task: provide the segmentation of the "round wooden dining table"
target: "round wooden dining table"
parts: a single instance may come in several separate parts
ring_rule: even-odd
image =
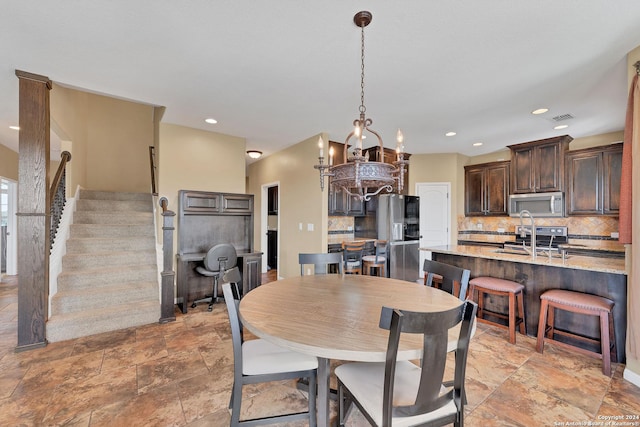
[[[434,312],[447,310],[461,305],[462,301],[446,292],[416,283],[373,276],[327,274],[291,277],[262,285],[248,293],[242,298],[239,308],[241,321],[246,329],[255,335],[286,348],[318,357],[318,391],[317,402],[319,426],[329,426],[329,359],[384,362],[387,347],[388,331],[378,327],[382,306],[420,312]],[[398,354],[400,360],[420,359],[422,351],[422,337],[402,337]],[[457,340],[456,330],[450,331],[450,340]]]

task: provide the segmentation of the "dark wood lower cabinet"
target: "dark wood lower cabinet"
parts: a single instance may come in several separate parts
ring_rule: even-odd
[[[611,299],[615,302],[613,313],[618,362],[624,363],[627,319],[627,275],[532,264],[438,253],[434,252],[432,259],[471,270],[471,278],[482,276],[489,276],[515,281],[525,286],[524,299],[527,335],[537,337],[538,322],[540,307],[540,295],[545,291],[551,289],[564,289],[597,295]],[[591,338],[600,339],[599,319],[592,316],[556,311],[556,324],[558,329],[571,331]],[[485,308],[506,314],[508,306],[508,299],[488,295],[485,300]],[[594,257],[594,263],[599,259]]]

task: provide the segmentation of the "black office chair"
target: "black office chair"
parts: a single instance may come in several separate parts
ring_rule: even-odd
[[[203,261],[203,265],[196,267],[196,271],[200,274],[204,276],[213,278],[212,294],[201,299],[194,301],[191,307],[195,308],[199,302],[209,302],[208,311],[212,311],[213,305],[218,299],[218,283],[221,276],[228,270],[237,266],[237,254],[235,248],[230,244],[219,244],[210,248]]]

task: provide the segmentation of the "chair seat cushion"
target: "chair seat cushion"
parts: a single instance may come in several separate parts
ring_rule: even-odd
[[[247,340],[242,344],[243,372],[244,375],[256,375],[283,372],[291,372],[315,369],[318,367],[318,362],[316,357],[294,352],[274,344],[262,339]]]
[[[376,263],[376,257],[375,255],[366,255],[368,256],[363,256],[362,260],[367,262],[371,262]],[[377,259],[378,260],[377,263],[380,264],[384,263],[386,262],[386,258],[381,256],[378,256]]]
[[[545,291],[540,297],[541,299],[565,305],[589,310],[600,311],[611,311],[614,305],[613,301],[600,296],[579,292],[556,289]]]
[[[520,292],[524,289],[524,285],[510,280],[503,279],[492,277],[484,276],[473,278],[469,283],[477,288],[481,288],[501,292],[505,292],[516,293]]]
[[[347,267],[356,268],[360,267],[360,262],[358,261],[347,261],[346,264]]]
[[[382,425],[382,403],[383,397],[384,363],[347,363],[336,367],[335,374],[356,399],[371,416],[377,425]],[[411,362],[401,361],[396,364],[396,372],[394,388],[394,405],[409,405],[415,403],[420,377],[420,368]],[[457,413],[455,404],[452,400],[444,406],[430,413],[409,417],[394,417],[392,423],[394,427],[422,424],[438,418]],[[442,387],[441,392],[449,391]]]

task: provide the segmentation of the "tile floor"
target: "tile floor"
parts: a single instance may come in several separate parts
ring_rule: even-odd
[[[177,321],[163,325],[155,324],[56,343],[28,352],[15,353],[17,312],[17,278],[6,276],[0,286],[0,426],[227,426],[229,422],[228,404],[232,379],[232,358],[230,333],[224,304],[217,304],[211,314],[203,305],[185,315],[177,313]],[[555,426],[600,421],[600,416],[640,416],[640,388],[622,379],[623,365],[616,365],[611,378],[602,375],[599,361],[547,345],[544,355],[536,354],[534,338],[517,335],[517,345],[508,344],[505,331],[481,325],[472,342],[468,364],[466,425],[473,426]],[[296,407],[301,409],[306,407],[305,395],[294,387],[292,381],[245,388],[244,413],[250,416]],[[359,413],[354,411],[348,424],[354,426],[367,425]]]

